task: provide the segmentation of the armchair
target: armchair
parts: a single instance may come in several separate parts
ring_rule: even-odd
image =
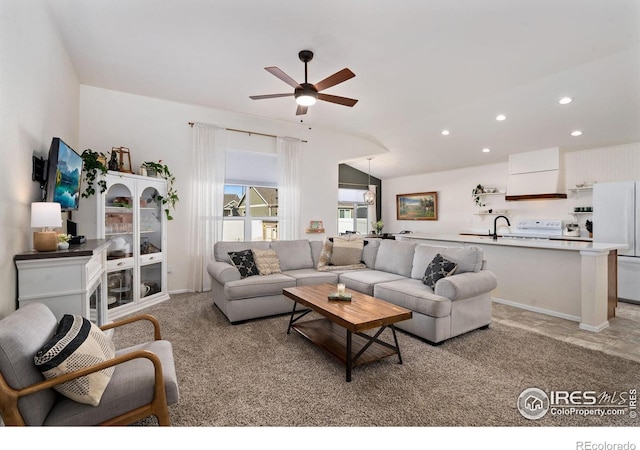
[[[65,426],[108,425],[126,425],[153,415],[163,427],[170,425],[168,406],[178,402],[179,395],[171,342],[161,339],[159,324],[155,318],[149,315],[140,315],[101,326],[102,331],[116,328],[140,320],[152,322],[154,330],[154,340],[116,351],[115,358],[77,371],[46,380],[34,363],[33,356],[55,333],[58,321],[46,305],[33,303],[17,310],[0,321],[0,414],[6,425]],[[115,365],[115,370],[98,406],[79,403],[61,395],[54,390],[53,386]]]

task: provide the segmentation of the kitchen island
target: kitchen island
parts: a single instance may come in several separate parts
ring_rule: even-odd
[[[618,250],[625,249],[625,245],[596,243],[574,240],[548,239],[519,239],[500,237],[496,240],[489,236],[454,234],[428,234],[416,233],[396,235],[396,239],[413,241],[438,246],[476,246],[482,249],[488,268],[498,277],[498,285],[492,294],[493,301],[510,305],[578,322],[581,329],[598,332],[609,326],[608,319],[614,316],[617,303],[617,285],[616,258]]]

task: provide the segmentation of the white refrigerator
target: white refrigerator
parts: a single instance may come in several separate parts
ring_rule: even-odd
[[[636,303],[640,303],[640,181],[628,182],[602,183],[594,184],[593,193],[593,236],[594,242],[627,244],[627,250],[618,250],[618,300]]]

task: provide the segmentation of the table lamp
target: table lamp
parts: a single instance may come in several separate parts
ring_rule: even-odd
[[[57,233],[54,231],[47,231],[47,227],[61,227],[62,223],[61,214],[61,204],[52,202],[35,202],[31,204],[31,228],[41,228],[41,231],[34,232],[33,237],[34,245],[34,249],[38,251],[55,251],[57,248]]]

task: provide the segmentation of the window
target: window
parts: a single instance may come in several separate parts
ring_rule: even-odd
[[[357,232],[361,234],[368,234],[368,207],[363,200],[363,194],[366,190],[354,189],[341,189],[339,191],[338,216],[338,233],[343,234],[347,232]]]
[[[225,185],[224,196],[223,229],[223,241],[270,241],[278,239],[278,189],[274,187],[231,185]]]
[[[275,154],[255,151],[234,150],[228,149],[226,153],[223,223],[223,241],[270,241],[278,239],[278,199],[277,176],[277,158]]]

